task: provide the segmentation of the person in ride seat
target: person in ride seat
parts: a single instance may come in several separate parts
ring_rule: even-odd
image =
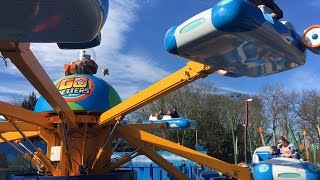
[[[271,146],[269,150],[269,153],[268,158],[270,159],[280,157],[277,146]]]
[[[283,12],[278,6],[275,2],[274,0],[246,0],[249,2],[259,7],[260,9],[264,7],[270,8],[270,9],[274,12],[270,13],[271,17],[276,18],[274,19],[279,19],[283,18]]]
[[[171,117],[174,118],[179,118],[178,112],[177,111],[175,107],[173,109],[172,107],[171,113]]]
[[[280,154],[280,158],[281,157],[293,158],[300,159],[300,155],[297,149],[294,144],[290,143],[288,139],[286,137],[282,136],[281,136],[278,141],[279,145],[278,143],[277,147]]]
[[[155,117],[159,120],[161,120],[165,114],[164,114],[162,109],[159,110],[159,111],[155,113],[154,117]]]

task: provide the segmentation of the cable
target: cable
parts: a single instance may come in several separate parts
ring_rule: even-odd
[[[29,161],[29,172],[34,173],[32,172],[38,172],[38,170],[34,168],[33,169],[32,162],[33,157],[34,159],[34,154],[31,154],[31,157]],[[37,173],[37,174],[38,174],[39,173]]]
[[[75,159],[72,159],[79,167],[80,165]]]
[[[89,165],[92,154],[91,152],[86,159],[84,165]]]

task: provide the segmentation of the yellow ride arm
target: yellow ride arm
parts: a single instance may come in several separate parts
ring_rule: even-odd
[[[151,102],[160,97],[165,95],[190,83],[200,78],[206,77],[210,74],[218,70],[218,69],[199,63],[193,61],[189,61],[186,66],[177,71],[147,88],[141,91],[135,95],[102,114],[99,119],[98,126],[105,126],[111,121],[122,118],[125,115]]]

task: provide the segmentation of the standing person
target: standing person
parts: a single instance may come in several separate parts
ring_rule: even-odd
[[[270,8],[273,12],[270,14],[271,16],[272,17],[279,20],[279,19],[283,18],[283,12],[274,1],[275,0],[246,0],[249,2],[259,7],[260,8],[266,7]]]
[[[286,137],[282,136],[281,136],[278,141],[278,143],[277,148],[278,148],[280,153],[280,157],[284,157],[293,158],[300,159],[299,154],[295,146],[293,145],[295,144],[290,143],[288,139]]]
[[[172,118],[179,118],[179,116],[176,110],[176,108],[172,108],[171,115]]]

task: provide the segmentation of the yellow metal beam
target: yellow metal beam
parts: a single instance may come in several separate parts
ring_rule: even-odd
[[[17,43],[5,41],[0,41],[0,51],[5,58],[9,58],[21,72],[38,91],[48,102],[52,106],[55,111],[64,115],[66,123],[70,128],[76,128],[76,119],[74,114],[51,80],[30,49],[30,43]]]
[[[23,108],[21,107],[16,106],[0,101],[0,115],[2,115],[8,117],[13,120],[17,120],[15,119],[22,121],[39,126],[44,128],[53,129],[53,125],[48,122],[49,120],[46,118],[42,116],[41,116],[34,112]]]
[[[114,134],[115,131],[118,126],[116,126],[120,123],[119,122],[118,120],[115,125],[113,127],[110,134],[109,133],[108,137],[105,142],[103,146],[99,147],[98,152],[95,159],[94,160],[92,164],[91,170],[92,169],[93,169],[95,165],[104,151],[106,150],[106,147],[110,147],[112,143],[112,140],[115,139],[116,135],[117,134]]]
[[[212,168],[216,170],[234,177],[240,180],[246,180],[251,179],[250,175],[249,168],[246,168],[231,164],[225,162],[214,158],[196,151],[191,149],[172,142],[143,131],[128,127],[119,127],[118,129],[120,136],[121,136],[131,143],[136,144],[135,142],[139,142],[141,141],[148,144],[155,146],[163,150],[165,150],[186,158],[208,167]]]
[[[63,162],[67,162],[68,170],[70,175],[75,175],[74,168],[73,170],[72,156],[70,152],[70,148],[67,140],[69,139],[65,136],[65,134],[63,124],[58,124],[61,126],[58,126],[57,131],[58,136],[60,137],[62,144],[62,149],[64,153],[64,156],[61,156],[62,163]]]
[[[23,131],[37,131],[39,130],[38,126],[31,124],[23,122],[16,122],[16,123],[20,128]],[[0,122],[0,130],[3,132],[17,132],[16,128],[14,128],[10,122],[6,122],[2,121],[4,122]]]
[[[40,149],[38,149],[38,150],[34,152],[34,155],[38,158],[39,158],[42,163],[46,168],[48,171],[52,173],[52,175],[57,176],[58,174],[58,172],[54,166],[48,158],[44,155]]]
[[[180,180],[188,180],[189,178],[178,169],[175,167],[169,162],[158,154],[152,149],[151,150],[150,145],[148,145],[136,139],[134,135],[133,137],[126,135],[128,134],[120,134],[125,136],[122,137],[130,144],[140,148],[140,152],[145,155],[160,166],[165,170],[171,174],[175,177]],[[129,131],[131,130],[129,129],[128,129]]]
[[[124,164],[132,160],[131,159],[129,156],[126,155],[120,158],[120,159],[113,163],[108,165],[105,169],[105,172],[110,172],[116,168],[119,167]]]
[[[141,150],[142,153],[144,154],[154,162],[158,164],[160,166],[165,170],[171,174],[177,179],[182,180],[189,180],[190,178],[184,174],[178,169],[165,159],[149,147],[143,147]]]
[[[138,93],[125,101],[121,103],[109,110],[105,112],[100,116],[98,124],[101,126],[104,126],[117,118],[122,117],[127,114],[151,102],[160,97],[169,93],[190,83],[200,78],[206,77],[210,74],[218,70],[209,66],[199,63],[193,61],[189,61],[186,66],[172,74],[143,90]]]
[[[30,162],[31,160],[32,165],[36,166],[36,167],[40,165],[40,166],[44,166],[40,168],[40,169],[44,171],[44,173],[51,172],[53,174],[49,169],[46,168],[48,167],[45,167],[42,162],[37,156],[29,154],[30,153],[24,153],[23,155],[23,159],[24,158],[28,161],[26,162]]]
[[[2,133],[1,135],[6,139],[9,141],[19,140],[23,139],[22,135],[18,132],[8,132],[6,133]],[[28,137],[34,137],[39,136],[39,131],[24,131],[25,135]],[[3,143],[4,141],[0,139],[0,143]]]

